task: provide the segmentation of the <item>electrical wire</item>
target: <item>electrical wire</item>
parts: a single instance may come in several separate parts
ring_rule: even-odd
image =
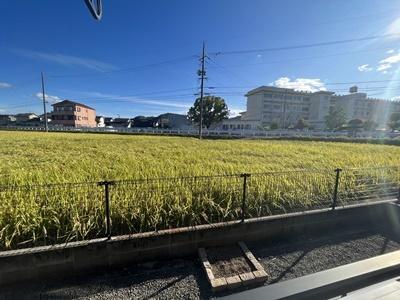
[[[94,73],[85,73],[69,74],[59,75],[55,74],[47,76],[53,78],[66,78],[81,77],[85,77],[100,76],[109,74],[125,72],[132,72],[148,68],[156,67],[162,65],[178,63],[185,61],[193,60],[194,59],[198,57],[197,55],[191,55],[189,56],[184,57],[153,63],[149,64],[141,65],[125,68],[115,70],[105,71],[93,74]]]
[[[382,34],[384,35],[379,35],[357,38],[347,39],[331,41],[314,43],[297,45],[289,46],[277,47],[265,48],[255,49],[241,50],[223,51],[208,53],[211,55],[226,55],[247,54],[254,53],[273,52],[286,50],[290,50],[308,48],[336,45],[341,44],[345,44],[357,42],[375,40],[390,37],[399,37],[400,34]]]

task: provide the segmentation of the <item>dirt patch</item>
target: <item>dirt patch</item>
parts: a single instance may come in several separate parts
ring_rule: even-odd
[[[212,271],[216,278],[232,276],[250,272],[255,271],[255,270],[249,263],[245,257],[243,252],[238,245],[230,245],[232,246],[217,247],[211,248],[207,248],[207,256],[209,261],[211,265]]]

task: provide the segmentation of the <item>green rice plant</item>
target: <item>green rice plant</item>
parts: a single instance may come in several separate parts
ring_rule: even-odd
[[[343,205],[365,199],[383,199],[396,194],[400,181],[399,168],[379,168],[383,166],[400,166],[400,148],[395,146],[325,142],[241,140],[198,140],[193,138],[169,137],[28,132],[1,132],[0,137],[0,250],[83,240],[106,236],[105,218],[104,188],[96,183],[105,180],[117,181],[110,187],[111,217],[113,235],[151,231],[241,219],[243,180],[239,173],[251,173],[247,186],[246,211],[245,216],[249,218],[331,206],[336,168],[343,168],[340,179],[338,205]],[[299,169],[316,170],[310,171],[286,172]]]

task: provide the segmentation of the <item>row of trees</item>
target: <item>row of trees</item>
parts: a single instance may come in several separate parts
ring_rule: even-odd
[[[368,120],[364,121],[360,119],[353,119],[348,122],[346,120],[346,115],[343,109],[339,108],[331,108],[328,115],[325,117],[326,127],[330,130],[347,129],[360,130],[358,129],[370,130],[374,130],[378,128],[378,124],[372,120]],[[397,113],[392,113],[389,119],[387,124],[390,129],[394,131],[395,130],[400,130],[400,112],[395,112]]]
[[[331,130],[350,129],[354,131],[363,129],[368,131],[377,129],[378,124],[372,120],[368,120],[364,121],[360,119],[354,119],[347,122],[345,111],[341,108],[331,107],[328,114],[325,118],[326,129]],[[203,98],[203,125],[208,129],[213,124],[218,123],[229,117],[229,111],[226,103],[223,98],[214,96],[208,96]],[[198,98],[188,112],[188,119],[192,121],[195,125],[200,123],[200,117],[201,105],[200,98]],[[388,127],[392,130],[400,130],[400,112],[392,113],[388,122]],[[299,119],[293,128],[302,130],[310,127],[307,121],[303,119]],[[276,123],[272,123],[269,129],[278,129],[279,125]]]

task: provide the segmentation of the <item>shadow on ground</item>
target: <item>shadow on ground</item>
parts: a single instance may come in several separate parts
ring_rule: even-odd
[[[121,269],[107,270],[101,273],[60,280],[56,280],[28,285],[5,288],[0,291],[0,299],[72,299],[76,298],[87,299],[209,299],[214,296],[211,292],[206,278],[196,257],[163,262],[152,262],[131,266]],[[249,247],[265,268],[270,276],[266,284],[270,284],[325,270],[400,249],[400,239],[383,229],[363,230],[343,232],[332,235],[331,233],[316,237],[299,236],[296,240],[275,242],[267,241],[259,241],[255,243],[248,243]],[[226,292],[217,295],[228,295],[232,292]],[[248,289],[253,287],[248,287],[240,290]]]

